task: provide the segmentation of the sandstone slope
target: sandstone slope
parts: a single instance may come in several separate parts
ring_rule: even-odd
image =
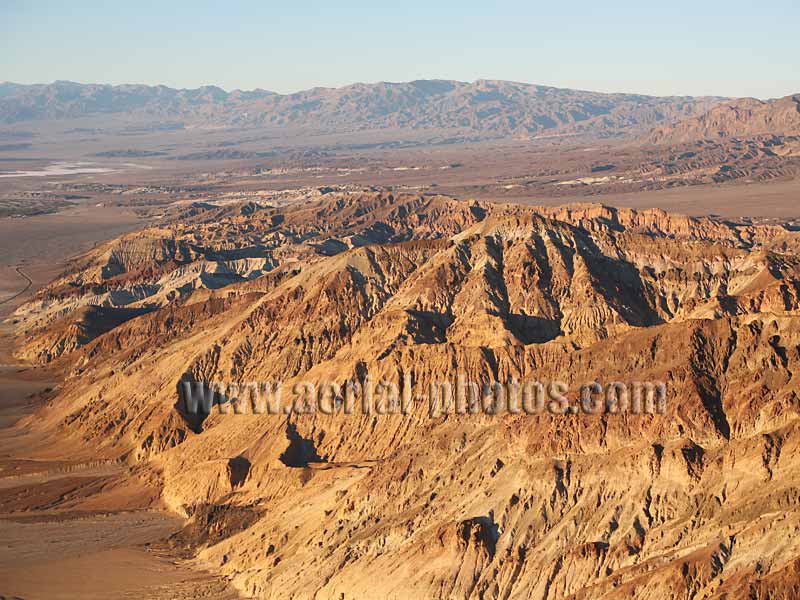
[[[78,259],[64,275],[18,311],[22,352],[48,333],[50,315],[80,320],[85,306],[145,308],[147,312],[46,355],[72,371],[43,408],[19,427],[60,434],[92,457],[125,460],[132,469],[117,485],[136,478],[157,487],[163,505],[187,518],[187,527],[171,541],[231,580],[245,596],[263,598],[796,598],[800,589],[800,494],[798,370],[800,366],[800,264],[797,234],[777,226],[740,226],[711,220],[588,205],[542,208],[461,202],[445,197],[383,193],[327,194],[315,201],[282,207],[233,205],[190,210],[163,226],[111,241]],[[418,382],[452,379],[459,373],[474,381],[565,380],[573,399],[578,385],[590,381],[662,380],[669,390],[665,415],[472,414],[430,418],[424,402],[415,400],[409,414],[220,414],[200,420],[180,410],[179,382],[246,381],[337,381],[364,376]]]

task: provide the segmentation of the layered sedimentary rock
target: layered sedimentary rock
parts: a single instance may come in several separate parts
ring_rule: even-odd
[[[261,598],[796,598],[800,590],[800,467],[797,463],[800,353],[800,268],[798,234],[778,226],[753,226],[591,205],[544,208],[462,202],[443,197],[383,193],[327,194],[317,201],[284,207],[232,205],[191,210],[161,227],[123,237],[80,257],[64,275],[18,311],[20,352],[63,364],[71,373],[44,408],[20,426],[61,433],[96,458],[119,458],[131,464],[130,477],[158,486],[161,504],[187,517],[187,528],[172,541],[230,578],[244,595]],[[482,411],[431,415],[424,395],[430,382],[456,381],[459,376],[474,382],[562,381],[572,402],[585,382],[659,381],[667,390],[663,414]],[[415,387],[404,413],[321,411],[254,415],[241,391],[203,419],[187,413],[178,392],[184,382],[282,382],[287,394],[297,382],[338,384],[367,378]],[[58,345],[48,341],[95,308],[143,312]]]

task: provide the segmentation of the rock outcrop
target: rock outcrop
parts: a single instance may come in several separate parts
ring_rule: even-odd
[[[65,274],[19,311],[22,351],[35,354],[50,330],[49,314],[75,320],[84,306],[129,307],[148,311],[61,347],[58,359],[72,372],[49,403],[19,427],[58,432],[94,458],[125,459],[139,475],[159,482],[161,502],[189,520],[175,542],[229,578],[245,596],[264,598],[797,598],[800,562],[800,427],[800,267],[798,234],[778,226],[754,226],[592,205],[545,208],[460,202],[443,196],[331,194],[311,203],[244,211],[212,206],[151,230],[110,242],[79,258]],[[429,382],[456,381],[459,375],[473,382],[563,381],[569,403],[586,382],[662,381],[668,391],[663,410],[654,414],[484,411],[431,415],[422,393]],[[404,412],[342,411],[344,397],[333,392],[332,414],[319,410],[257,414],[247,387],[230,386],[213,397],[219,403],[199,424],[186,417],[178,390],[185,384],[280,382],[287,399],[297,383],[339,383],[366,378],[415,386]],[[206,277],[211,263],[237,275],[226,282]]]

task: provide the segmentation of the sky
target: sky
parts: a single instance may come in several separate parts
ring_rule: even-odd
[[[777,97],[800,91],[800,1],[674,0],[667,2],[561,1],[494,2],[397,0],[393,2],[305,1],[208,2],[201,0],[110,2],[0,0],[0,81],[43,83],[59,80],[100,83],[147,83],[189,88],[212,83],[228,90],[260,88],[286,93],[317,86],[335,87],[355,82],[404,81],[435,78],[460,80],[499,79],[608,92],[631,92],[661,95],[703,95]]]

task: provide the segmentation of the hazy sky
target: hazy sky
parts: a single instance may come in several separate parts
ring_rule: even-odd
[[[329,1],[259,2],[149,1],[128,2],[32,1],[0,0],[0,80],[30,83],[65,79],[82,82],[163,84],[182,88],[214,83],[226,89],[259,87],[285,93],[315,86],[338,86],[354,82],[401,81],[426,78],[511,80],[602,91],[625,91],[642,93],[776,97],[800,91],[800,0],[623,2],[604,1],[448,2],[405,0],[365,2]]]

